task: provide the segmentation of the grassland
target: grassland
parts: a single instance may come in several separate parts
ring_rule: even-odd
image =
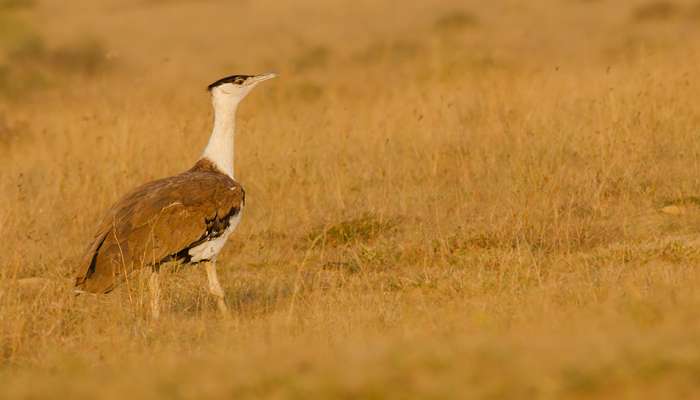
[[[11,84],[0,88],[0,399],[396,398],[629,399],[690,398],[700,396],[700,197],[700,2],[577,0],[426,1],[404,4],[370,1],[95,1],[0,1],[0,17],[11,18],[26,51],[5,50],[0,66]],[[71,296],[75,266],[102,211],[133,185],[188,169],[206,143],[211,118],[205,84],[227,73],[278,71],[281,77],[258,88],[240,108],[235,173],[246,189],[248,202],[243,221],[220,258],[221,279],[234,317],[222,322],[205,288],[205,272],[192,268],[166,272],[164,315],[156,324],[148,318],[146,294],[138,277],[108,296]]]

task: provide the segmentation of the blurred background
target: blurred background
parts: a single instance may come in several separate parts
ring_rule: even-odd
[[[669,54],[695,47],[700,19],[700,3],[689,0],[631,0],[620,2],[601,0],[542,0],[530,2],[502,0],[486,4],[476,1],[410,1],[400,5],[386,1],[188,1],[184,0],[122,1],[74,1],[69,3],[33,0],[3,0],[0,4],[0,66],[0,91],[6,99],[17,99],[24,90],[45,90],[74,85],[76,79],[102,80],[117,79],[136,89],[147,84],[186,90],[233,71],[279,70],[290,85],[299,85],[301,95],[311,99],[323,95],[323,85],[330,79],[360,85],[362,77],[381,75],[386,81],[409,85],[416,81],[441,80],[498,70],[527,71],[536,69],[554,72],[559,68],[589,68],[603,64],[612,67],[656,54]]]

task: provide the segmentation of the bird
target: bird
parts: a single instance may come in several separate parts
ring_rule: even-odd
[[[99,223],[90,243],[80,260],[74,289],[77,294],[86,293],[107,294],[137,270],[149,270],[148,284],[151,298],[150,305],[153,318],[158,320],[160,313],[160,292],[159,269],[165,263],[203,265],[207,275],[209,292],[216,300],[221,315],[229,315],[224,293],[217,275],[217,257],[231,234],[240,222],[245,203],[245,190],[234,178],[234,146],[236,115],[239,104],[259,83],[276,77],[275,72],[253,75],[232,75],[224,77],[208,85],[213,107],[213,126],[209,140],[201,156],[190,169],[179,174],[146,183],[129,192],[108,209]]]

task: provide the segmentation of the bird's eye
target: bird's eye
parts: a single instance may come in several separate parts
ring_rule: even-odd
[[[238,78],[235,78],[234,83],[237,84],[242,84],[244,81],[244,79],[240,77],[236,77]]]

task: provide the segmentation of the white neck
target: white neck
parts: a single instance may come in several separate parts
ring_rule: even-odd
[[[212,133],[208,143],[202,155],[202,158],[208,158],[222,172],[228,175],[229,177],[234,178],[234,150],[235,120],[239,99],[229,97],[214,95],[212,99],[214,110],[214,120]]]

